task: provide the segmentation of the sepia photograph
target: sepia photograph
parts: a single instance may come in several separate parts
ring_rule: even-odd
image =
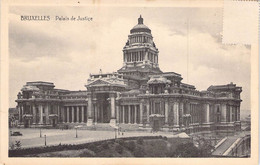
[[[252,45],[245,43],[229,43],[227,32],[231,29],[225,21],[225,9],[221,6],[192,6],[177,7],[110,5],[96,6],[80,5],[80,0],[76,6],[63,6],[41,5],[28,6],[24,5],[9,5],[8,10],[8,99],[8,152],[8,158],[152,158],[240,158],[251,159],[251,112],[259,109],[253,109],[252,102]]]

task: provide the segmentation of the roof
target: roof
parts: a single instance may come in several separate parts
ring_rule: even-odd
[[[215,90],[221,90],[234,89],[238,89],[236,90],[242,91],[242,87],[237,87],[235,83],[234,85],[232,81],[230,84],[224,85],[212,85],[207,89],[208,91]]]
[[[26,85],[35,85],[33,86],[40,85],[49,86],[54,87],[54,83],[50,82],[38,81],[34,81],[32,82],[27,82]]]
[[[133,71],[148,72],[153,72],[153,71],[159,74],[163,72],[159,69],[161,68],[154,68],[148,65],[146,65],[144,66],[127,67],[123,68],[125,67],[123,67],[117,71],[120,73]],[[151,73],[154,74],[156,73]]]
[[[9,108],[9,114],[17,114],[18,112],[19,111],[15,108]]]
[[[133,27],[130,31],[130,33],[140,32],[144,32],[151,33],[151,31],[147,26],[143,24],[143,19],[140,14],[140,17],[138,19],[138,24]]]
[[[148,82],[148,84],[162,84],[171,83],[171,81],[170,80],[166,80],[168,79],[162,76],[153,76],[153,78],[152,76]]]
[[[140,94],[141,93],[140,90],[136,89],[134,89],[129,91],[123,92],[121,93],[123,94]]]
[[[181,86],[186,88],[195,89],[196,89],[194,85],[187,84],[185,83],[181,83]]]
[[[23,91],[39,91],[39,88],[35,86],[29,85],[24,85],[22,89],[20,90]]]

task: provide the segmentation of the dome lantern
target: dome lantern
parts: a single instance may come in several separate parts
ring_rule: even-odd
[[[140,16],[138,19],[138,24],[143,24],[143,19],[141,15]]]

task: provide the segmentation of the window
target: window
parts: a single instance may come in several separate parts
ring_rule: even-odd
[[[159,114],[160,112],[160,103],[155,103],[155,114]]]
[[[154,94],[158,94],[158,87],[156,86],[154,86]]]

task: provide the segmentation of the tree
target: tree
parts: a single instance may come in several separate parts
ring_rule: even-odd
[[[212,146],[210,141],[203,138],[201,138],[198,140],[199,146],[198,145],[199,153],[200,157],[207,157],[211,156],[211,152],[213,148],[214,150],[214,146]]]
[[[195,147],[193,143],[181,143],[183,144],[179,144],[176,149],[174,153],[171,154],[171,156],[176,157],[199,157],[199,151],[197,147]]]

